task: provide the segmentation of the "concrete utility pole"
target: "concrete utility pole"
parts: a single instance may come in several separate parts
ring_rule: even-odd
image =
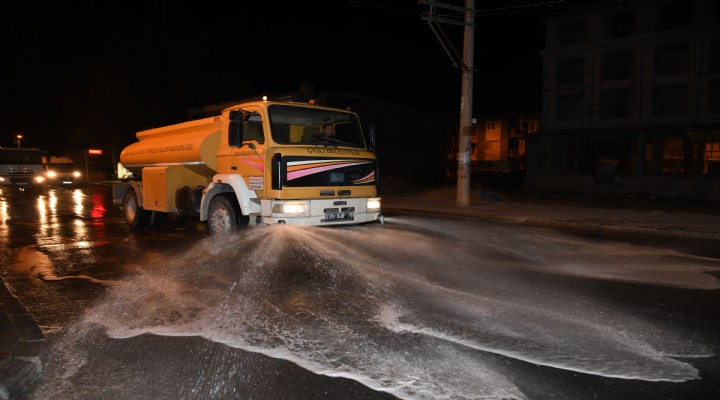
[[[471,137],[474,133],[472,125],[473,95],[474,35],[474,27],[475,13],[474,0],[465,0],[465,7],[458,6],[431,0],[418,0],[418,3],[430,5],[430,9],[426,18],[431,29],[435,34],[454,65],[462,70],[462,79],[460,105],[460,125],[458,137],[457,170],[457,181],[456,204],[460,206],[468,206],[470,194],[471,154]],[[459,25],[464,25],[464,51],[461,59],[437,22]],[[435,12],[436,7],[443,8],[464,13],[464,22],[455,21],[442,17],[436,17]]]
[[[464,63],[462,75],[460,114],[459,145],[458,152],[457,185],[456,205],[460,206],[469,206],[471,163],[471,158],[470,154],[471,146],[471,137],[473,134],[472,117],[473,107],[473,76],[474,54],[474,0],[466,0],[465,15],[465,29],[463,59]]]

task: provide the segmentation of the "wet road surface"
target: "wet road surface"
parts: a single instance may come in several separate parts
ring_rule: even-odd
[[[51,345],[52,361],[41,384],[28,398],[434,398],[581,399],[712,398],[719,391],[720,267],[712,249],[682,247],[667,243],[582,237],[544,229],[475,222],[391,216],[386,223],[344,228],[256,227],[230,237],[208,237],[194,220],[171,221],[167,229],[130,232],[110,203],[108,186],[92,185],[87,187],[50,189],[40,194],[4,191],[0,195],[0,235],[2,274],[42,327]]]

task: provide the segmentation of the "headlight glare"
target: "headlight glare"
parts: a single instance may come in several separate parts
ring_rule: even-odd
[[[301,204],[285,204],[283,208],[283,212],[287,214],[297,214],[304,213],[304,206]]]
[[[379,211],[380,211],[381,207],[381,203],[380,198],[369,198],[367,201],[367,208],[368,212]]]
[[[283,203],[279,204],[275,204],[273,207],[272,212],[278,214],[301,214],[305,213],[305,208],[304,204],[290,203]]]

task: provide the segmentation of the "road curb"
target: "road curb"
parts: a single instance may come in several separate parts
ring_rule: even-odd
[[[11,292],[1,277],[0,280],[0,337],[2,341],[0,353],[0,400],[9,400],[30,392],[40,380],[50,358],[49,347],[46,339],[36,322],[21,303]]]

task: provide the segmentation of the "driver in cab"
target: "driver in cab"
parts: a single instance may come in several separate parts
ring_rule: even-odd
[[[321,134],[321,138],[335,138],[335,136],[334,127],[332,123],[324,123],[322,127]]]

